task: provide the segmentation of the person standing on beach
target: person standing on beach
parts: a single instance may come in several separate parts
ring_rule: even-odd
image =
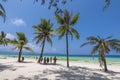
[[[56,56],[53,58],[54,63],[55,65],[57,60]]]
[[[49,57],[47,57],[47,63],[49,63]]]

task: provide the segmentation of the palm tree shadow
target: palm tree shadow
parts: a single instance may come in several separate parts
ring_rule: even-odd
[[[17,69],[12,65],[6,65],[0,64],[0,72],[5,71],[3,70],[8,70],[15,71]]]
[[[22,63],[35,63],[31,61],[22,61],[24,62],[19,62]]]
[[[49,78],[52,76],[56,77],[55,78],[55,80],[109,80],[111,79],[107,77],[107,76],[100,73],[97,73],[95,69],[95,71],[92,69],[84,67],[79,67],[73,66],[69,68],[66,68],[62,66],[63,67],[61,67],[58,69],[46,69],[40,72],[42,73],[35,75],[32,76],[34,77],[28,77],[30,78],[22,76],[15,79],[16,80],[23,80],[21,79],[25,80],[23,79],[34,80],[51,80]],[[114,72],[109,72],[108,74],[109,76],[113,76],[114,74],[114,76],[118,74],[120,74],[120,73]],[[114,80],[120,80],[120,77],[112,77],[114,78],[110,77]],[[49,77],[46,76],[50,75],[49,76]]]
[[[62,66],[62,65],[58,63],[54,64],[56,63],[46,63],[48,64],[40,63],[43,65],[51,65]]]
[[[107,73],[110,75],[115,76],[116,74],[120,74],[120,72],[110,71],[110,69]],[[120,77],[119,76],[119,78],[120,78]]]

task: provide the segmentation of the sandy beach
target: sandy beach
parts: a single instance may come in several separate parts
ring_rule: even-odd
[[[36,60],[34,59],[26,59],[23,63],[19,63],[17,62],[17,58],[1,58],[0,61],[0,80],[120,80],[120,64],[116,64],[108,65],[108,68],[109,72],[107,73],[103,72],[99,66],[99,64],[90,62],[71,61],[70,62],[70,68],[67,68],[66,65],[66,61],[60,61],[58,60],[56,65],[51,64],[47,65],[40,64],[36,63]]]

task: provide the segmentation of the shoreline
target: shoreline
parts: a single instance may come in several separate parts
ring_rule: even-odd
[[[92,57],[86,58],[88,57],[79,57],[75,58],[77,57],[71,57],[70,55],[69,60],[69,61],[82,62],[87,62],[94,63],[98,63],[99,65],[98,57],[96,57],[95,56],[94,61]],[[116,58],[118,59],[114,58],[110,59],[112,58],[108,59],[110,58],[106,58],[107,64],[111,64],[109,65],[114,64],[120,64],[120,58]],[[10,55],[12,56],[6,55],[0,55],[1,60],[3,58],[18,58],[18,55]],[[57,56],[57,59],[61,61],[66,61],[66,56],[62,57],[64,56]],[[27,59],[34,59],[37,57],[35,56],[28,56],[24,55],[24,58]],[[47,56],[45,57],[49,57],[51,56]],[[52,57],[54,57],[53,55]]]

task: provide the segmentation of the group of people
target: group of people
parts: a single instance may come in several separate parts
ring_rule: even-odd
[[[50,57],[43,57],[40,62],[44,64],[47,64],[52,63],[56,64],[57,59],[55,55],[54,58]]]

